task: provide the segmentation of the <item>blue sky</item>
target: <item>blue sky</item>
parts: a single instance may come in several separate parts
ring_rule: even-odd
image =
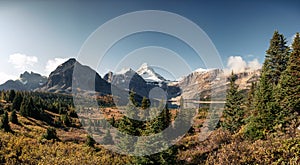
[[[76,57],[83,44],[90,35],[100,26],[106,22],[116,17],[129,12],[144,10],[162,10],[172,12],[180,15],[192,21],[205,31],[216,47],[226,68],[228,59],[233,59],[237,64],[252,62],[257,59],[259,63],[263,62],[266,50],[273,33],[276,29],[283,33],[289,41],[295,33],[300,31],[300,19],[299,1],[235,1],[231,0],[227,1],[188,0],[184,1],[168,1],[154,0],[150,1],[140,0],[118,1],[114,0],[106,1],[77,1],[67,0],[63,1],[57,0],[46,1],[38,0],[1,0],[0,5],[0,83],[11,78],[16,78],[25,70],[37,72],[46,75],[61,62],[70,57]],[[100,66],[99,72],[102,74],[106,71],[116,69],[116,61],[122,60],[122,55],[126,55],[127,51],[131,51],[140,47],[151,46],[159,46],[168,48],[173,50],[186,60],[192,70],[201,67],[205,67],[202,61],[196,58],[195,53],[183,43],[171,36],[157,33],[147,33],[145,34],[136,34],[123,39],[111,49],[111,53],[106,56],[105,66]],[[136,70],[139,63],[132,67]]]

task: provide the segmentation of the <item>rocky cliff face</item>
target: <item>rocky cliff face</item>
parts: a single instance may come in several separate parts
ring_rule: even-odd
[[[200,95],[201,94],[206,93],[212,89],[220,86],[220,84],[219,84],[221,80],[220,76],[223,72],[219,69],[201,70],[199,70],[199,69],[184,77],[176,83],[173,83],[174,86],[178,86],[181,90],[182,91],[180,96],[181,96],[186,99],[198,99]]]
[[[110,94],[110,84],[106,81],[102,79],[98,73],[89,67],[87,66],[82,65],[74,59],[73,58],[60,65],[52,72],[50,74],[48,78],[47,82],[44,87],[39,90],[60,93],[68,93],[72,92],[72,86],[73,86],[81,90],[89,90],[93,89],[101,94]],[[74,71],[74,67],[76,67],[76,77],[75,75],[73,80],[73,77]],[[74,83],[76,84],[71,84]]]
[[[169,84],[172,86],[176,86],[181,89],[181,97],[189,99],[208,99],[212,94],[217,98],[224,99],[229,82],[228,79],[231,74],[225,74],[223,70],[217,69],[211,69],[207,70],[199,69],[184,77],[180,81]],[[239,85],[239,89],[242,90],[249,89],[252,82],[257,82],[260,76],[260,70],[253,71],[247,71],[240,73],[236,74],[237,78],[236,84]],[[179,100],[179,97],[175,98],[172,100]]]

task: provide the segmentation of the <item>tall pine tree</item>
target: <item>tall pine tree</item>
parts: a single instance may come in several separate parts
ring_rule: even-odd
[[[257,86],[256,82],[252,82],[251,85],[251,86],[247,94],[247,97],[245,107],[246,105],[245,110],[245,116],[248,117],[252,114],[250,113],[253,112],[254,107],[254,102],[253,104],[254,100],[255,92]]]
[[[15,123],[13,124],[18,124],[18,118],[15,110],[13,110],[10,116],[10,122]]]
[[[243,99],[242,95],[241,94],[238,90],[238,86],[235,84],[236,78],[237,80],[236,75],[233,74],[233,71],[232,74],[230,78],[230,88],[228,91],[226,98],[225,108],[223,112],[223,117],[224,119],[221,124],[223,128],[227,129],[228,130],[233,133],[234,133],[239,130],[239,129],[243,123],[244,111],[242,107],[241,107]]]
[[[20,110],[21,104],[23,100],[23,98],[20,92],[17,92],[15,97],[14,98],[12,106],[12,110],[20,111],[18,110]]]
[[[0,129],[2,129],[6,132],[12,131],[11,130],[9,123],[8,114],[9,113],[5,112],[1,120],[0,127]]]
[[[140,134],[141,121],[134,120],[138,118],[138,116],[136,107],[137,103],[135,101],[135,93],[132,91],[131,90],[129,97],[129,101],[126,108],[126,116],[123,116],[123,117],[118,124],[118,128],[120,132],[123,132],[117,134],[117,139],[118,141],[117,146],[124,151],[129,152],[133,152],[134,150],[134,146],[137,140],[138,139],[134,136],[139,136]]]
[[[149,112],[150,102],[148,98],[144,97],[143,98],[141,104],[141,109],[142,109],[140,117],[144,119],[149,118]]]
[[[286,68],[290,53],[290,48],[286,45],[286,41],[283,35],[278,33],[278,31],[275,31],[271,40],[269,48],[266,52],[266,55],[259,83],[257,84],[257,88],[255,92],[253,101],[251,115],[245,131],[245,135],[252,139],[258,139],[263,138],[266,132],[274,131],[274,127],[277,123],[277,117],[280,110],[277,103],[275,99],[275,94],[274,90],[279,81],[280,77],[282,73]]]
[[[287,64],[289,58],[290,50],[287,44],[285,37],[277,31],[275,31],[271,40],[270,39],[270,44],[269,48],[266,52],[266,54],[264,66],[264,71],[266,74],[268,82],[273,83],[271,84],[277,85],[278,82],[281,74],[286,68]]]
[[[293,43],[292,46],[292,50],[293,48],[291,55],[289,59],[287,68],[283,73],[278,84],[277,89],[276,101],[279,102],[279,105],[281,109],[280,116],[279,116],[281,120],[285,123],[296,117],[296,113],[300,114],[300,38],[299,33],[297,33]]]
[[[8,101],[11,102],[14,100],[16,94],[14,90],[10,90],[9,93],[8,97]]]

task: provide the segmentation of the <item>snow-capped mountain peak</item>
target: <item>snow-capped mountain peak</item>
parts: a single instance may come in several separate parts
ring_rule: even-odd
[[[155,72],[153,68],[146,63],[143,63],[139,69],[138,68],[137,73],[142,77],[143,77],[144,80],[148,82],[161,82],[166,81],[166,79],[162,77],[162,76]]]

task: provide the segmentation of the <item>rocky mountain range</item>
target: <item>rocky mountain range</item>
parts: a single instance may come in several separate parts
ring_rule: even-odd
[[[32,91],[45,85],[47,81],[47,77],[43,76],[42,76],[39,74],[31,72],[32,73],[30,73],[26,71],[24,73],[20,75],[19,79],[15,80],[9,80],[0,86],[0,90],[10,90],[8,89],[19,90]]]
[[[132,90],[138,95],[142,97],[144,96],[148,97],[150,91],[156,87],[158,87],[164,91],[168,100],[169,99],[178,100],[182,96],[185,98],[191,98],[204,99],[213,94],[218,96],[218,93],[224,93],[225,88],[228,83],[227,79],[230,74],[225,74],[223,70],[219,69],[198,69],[176,81],[167,81],[164,77],[157,73],[155,71],[151,66],[144,64],[136,71],[129,68],[116,73],[108,72],[103,78],[94,70],[87,66],[82,65],[73,58],[72,58],[60,65],[52,72],[50,74],[48,78],[32,72],[30,73],[26,72],[20,75],[19,79],[14,81],[10,80],[1,85],[0,86],[0,90],[7,90],[12,89],[16,90],[37,91],[42,91],[58,93],[72,93],[72,87],[80,88],[80,90],[88,90],[93,89],[102,95],[107,95],[119,93],[121,97],[130,90]],[[247,70],[244,72],[236,74],[238,78],[236,82],[242,90],[250,87],[251,83],[257,81],[260,75],[260,70],[251,71]],[[76,79],[74,80],[73,73],[76,65]]]
[[[220,69],[198,69],[176,82],[170,83],[170,85],[174,86],[178,86],[182,91],[180,95],[184,98],[188,99],[207,100],[213,95],[214,98],[224,100],[226,95],[226,91],[229,84],[228,78],[232,75],[230,73]],[[260,74],[260,70],[246,70],[243,72],[234,74],[237,78],[236,83],[239,87],[240,90],[246,90],[250,88],[252,83],[258,81]],[[178,101],[180,97],[175,97],[171,99]]]

